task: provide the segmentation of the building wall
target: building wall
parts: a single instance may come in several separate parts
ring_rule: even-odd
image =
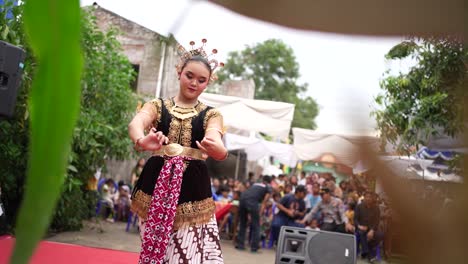
[[[250,79],[248,80],[239,80],[233,81],[235,80],[225,81],[219,88],[219,94],[240,97],[250,99],[254,99],[255,91],[255,85],[254,80]]]
[[[164,98],[168,96],[174,96],[178,90],[178,82],[175,67],[178,62],[178,57],[175,49],[177,42],[167,45],[163,45],[161,40],[166,39],[163,36],[101,7],[94,5],[94,12],[98,26],[103,32],[107,31],[112,27],[116,28],[120,33],[116,39],[121,43],[124,53],[132,64],[139,65],[139,71],[136,92],[141,95],[147,100],[157,97],[157,88],[162,56],[162,49],[165,48],[165,50],[161,80],[161,85],[160,96]],[[114,179],[116,181],[122,180],[129,183],[131,179],[131,172],[138,160],[129,159],[124,161],[112,160],[108,160],[106,164],[106,171],[102,172],[102,177]]]
[[[161,88],[161,92],[160,97],[164,98],[168,98],[177,95],[179,88],[179,83],[176,68],[176,66],[179,62],[179,57],[176,51],[176,45],[172,45],[170,46],[166,46],[166,51],[164,64],[163,71],[163,76]]]
[[[95,5],[94,10],[98,26],[101,30],[106,31],[113,26],[122,33],[117,38],[123,47],[123,52],[132,64],[139,65],[139,71],[137,83],[137,93],[149,98],[155,98],[158,78],[162,78],[161,95],[173,94],[165,90],[168,89],[172,91],[174,84],[177,80],[174,61],[178,59],[175,49],[177,42],[167,46],[165,56],[164,66],[161,77],[159,76],[162,54],[162,40],[166,38],[138,24],[124,18],[110,11]]]

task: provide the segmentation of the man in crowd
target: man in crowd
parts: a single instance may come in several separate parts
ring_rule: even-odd
[[[278,214],[274,215],[272,223],[271,232],[271,239],[277,242],[281,226],[289,226],[304,227],[304,225],[297,223],[296,220],[301,219],[305,214],[306,207],[305,206],[304,198],[306,194],[306,188],[302,185],[298,185],[295,190],[294,194],[288,194],[283,197],[276,205],[279,210]]]
[[[260,239],[260,212],[262,212],[265,207],[266,203],[269,199],[272,191],[270,186],[271,178],[270,176],[263,176],[263,183],[255,183],[249,188],[241,194],[239,206],[239,216],[240,226],[238,236],[237,234],[236,248],[242,250],[246,248],[244,246],[248,216],[250,214],[251,224],[251,251],[256,252],[258,251]]]
[[[308,209],[307,212],[309,212],[314,208],[316,204],[321,201],[320,188],[319,184],[318,183],[314,183],[311,185],[312,187],[311,193],[308,193],[306,197],[306,208]],[[317,215],[313,217],[315,218]]]
[[[347,218],[345,214],[345,208],[343,202],[338,198],[332,196],[329,188],[325,188],[321,190],[322,200],[316,204],[313,208],[304,218],[300,223],[305,225],[308,221],[309,223],[317,213],[320,213],[322,219],[322,223],[320,226],[321,230],[337,232],[341,232],[354,231],[354,227],[349,224]]]
[[[371,262],[375,257],[376,247],[383,237],[383,235],[378,229],[379,222],[380,218],[380,211],[374,200],[374,196],[372,192],[365,192],[363,202],[356,207],[354,221],[357,228],[357,231],[361,248],[361,256],[364,258],[368,258]]]

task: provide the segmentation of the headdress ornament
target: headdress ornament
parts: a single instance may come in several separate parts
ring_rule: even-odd
[[[178,44],[177,47],[177,53],[179,56],[180,60],[176,67],[178,73],[180,73],[184,64],[190,59],[194,56],[199,56],[205,58],[208,62],[211,68],[211,74],[210,81],[216,81],[217,77],[214,71],[219,67],[223,67],[224,63],[218,61],[211,57],[218,53],[217,49],[213,49],[209,55],[206,51],[205,48],[207,40],[202,38],[202,45],[197,48],[194,48],[195,43],[194,41],[190,41],[191,50],[187,51],[182,45]]]

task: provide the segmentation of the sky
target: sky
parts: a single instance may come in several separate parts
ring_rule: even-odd
[[[404,64],[385,61],[384,56],[393,46],[402,41],[402,38],[394,38],[352,36],[306,31],[295,30],[243,16],[205,1],[179,0],[175,1],[151,0],[103,0],[99,1],[81,0],[82,7],[97,2],[100,6],[163,35],[173,34],[180,43],[188,48],[191,39],[200,44],[201,38],[206,38],[208,49],[216,48],[218,52],[217,60],[224,61],[229,51],[243,50],[246,45],[253,45],[272,38],[281,39],[292,48],[299,64],[301,76],[299,82],[308,84],[309,89],[307,94],[316,100],[320,107],[320,112],[315,121],[319,132],[350,135],[375,135],[375,122],[369,114],[375,106],[373,102],[375,96],[380,92],[379,83],[385,71],[391,68],[393,72]]]

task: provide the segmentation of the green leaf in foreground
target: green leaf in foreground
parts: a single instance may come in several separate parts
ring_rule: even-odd
[[[30,105],[31,119],[31,136],[25,196],[19,214],[17,225],[17,242],[12,256],[11,263],[18,264],[27,263],[37,244],[44,234],[49,224],[54,207],[59,196],[65,173],[71,138],[79,109],[80,93],[80,78],[82,61],[80,46],[80,12],[79,1],[39,0],[27,0],[25,6],[24,15],[25,27],[33,50],[38,60],[38,68],[33,82]]]

